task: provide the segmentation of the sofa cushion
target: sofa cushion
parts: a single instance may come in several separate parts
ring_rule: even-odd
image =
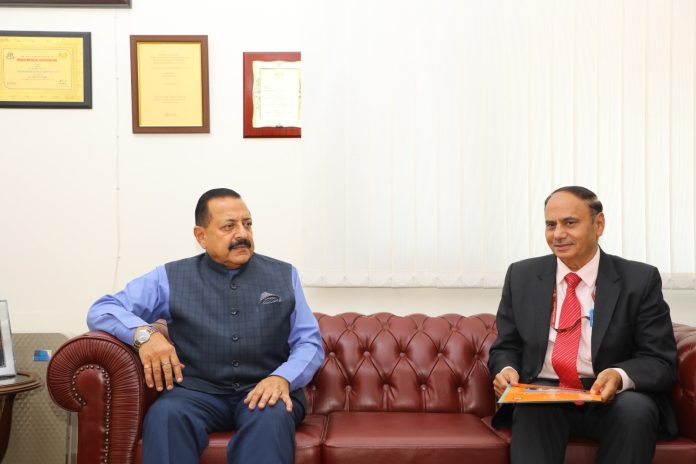
[[[296,436],[295,464],[321,464],[321,444],[326,426],[326,417],[321,415],[307,415],[301,424],[297,427]],[[227,445],[234,433],[235,432],[219,432],[210,434],[208,447],[204,451],[200,458],[199,464],[213,464],[226,463]],[[139,440],[137,448],[137,463],[141,463],[142,440]]]
[[[401,412],[335,412],[330,414],[324,443],[323,461],[338,464],[376,462],[421,463],[436,463],[440,464],[470,462],[483,463],[508,463],[508,444],[482,422],[480,418],[473,414],[457,413]]]

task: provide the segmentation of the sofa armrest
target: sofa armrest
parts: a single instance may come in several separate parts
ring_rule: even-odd
[[[135,452],[137,441],[140,437],[144,414],[157,395],[155,391],[146,387],[139,357],[132,349],[111,335],[98,331],[93,331],[70,339],[55,352],[48,366],[47,375],[47,388],[54,402],[65,409],[78,413],[78,464],[105,463],[135,463]]]
[[[696,328],[682,324],[673,324],[675,337],[677,342],[678,355],[677,372],[677,382],[673,391],[673,403],[678,422],[681,435],[696,441]]]

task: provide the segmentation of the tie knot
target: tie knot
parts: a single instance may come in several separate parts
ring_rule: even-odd
[[[573,273],[568,273],[564,278],[564,279],[567,283],[568,287],[574,289],[581,281],[581,279],[577,274]]]

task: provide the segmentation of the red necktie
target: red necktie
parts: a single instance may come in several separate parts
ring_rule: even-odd
[[[581,306],[576,294],[576,287],[582,280],[576,273],[569,273],[564,277],[567,284],[566,295],[562,307],[552,357],[552,365],[559,378],[560,387],[571,388],[583,388],[578,375],[577,368],[578,349],[581,336],[581,325],[579,321],[582,315]]]

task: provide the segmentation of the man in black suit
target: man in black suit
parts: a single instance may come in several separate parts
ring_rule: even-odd
[[[597,463],[651,463],[658,434],[676,436],[677,427],[670,401],[670,393],[676,377],[676,347],[668,306],[662,296],[660,275],[655,267],[606,254],[599,248],[598,241],[604,230],[605,222],[602,205],[594,193],[583,187],[570,186],[555,190],[545,201],[546,240],[554,254],[513,263],[508,269],[496,320],[498,336],[490,351],[489,366],[496,394],[500,395],[509,383],[537,383],[590,389],[601,396],[603,402],[577,405],[573,403],[531,404],[500,408],[494,419],[494,426],[512,422],[511,459],[513,463],[562,463],[569,436],[590,438],[600,441]]]

